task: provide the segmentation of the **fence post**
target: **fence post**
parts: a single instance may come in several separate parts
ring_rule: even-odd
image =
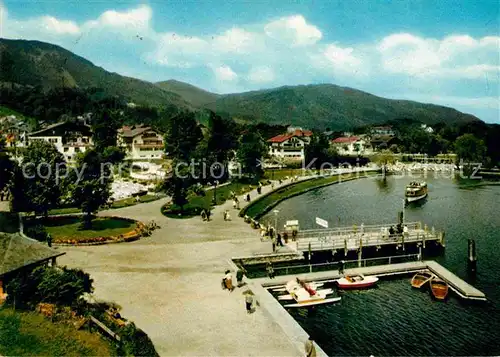
[[[312,273],[312,266],[310,263],[309,267],[309,269],[310,267],[309,272]]]
[[[391,257],[389,257],[389,266],[391,263]]]

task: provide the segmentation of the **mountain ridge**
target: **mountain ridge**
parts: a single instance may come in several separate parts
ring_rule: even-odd
[[[154,83],[121,75],[104,69],[95,65],[90,61],[59,46],[44,42],[38,41],[0,39],[0,82],[11,82],[23,85],[40,86],[47,89],[58,87],[102,88],[108,96],[120,96],[138,104],[159,107],[171,105],[180,108],[194,110],[208,109],[243,122],[253,122],[259,121],[269,124],[289,124],[314,129],[349,130],[360,126],[378,124],[394,120],[417,120],[429,125],[443,122],[454,124],[477,121],[477,117],[448,107],[406,100],[388,99],[360,90],[327,83],[292,86],[288,85],[260,90],[228,94],[216,94],[190,84],[173,79]]]

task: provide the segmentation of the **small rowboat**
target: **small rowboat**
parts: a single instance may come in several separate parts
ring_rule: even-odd
[[[332,298],[318,299],[303,301],[293,304],[289,304],[283,306],[285,307],[290,307],[288,308],[295,307],[305,307],[324,304],[337,302],[341,300],[341,297],[336,297]]]
[[[376,285],[379,279],[378,277],[374,276],[366,276],[366,277],[361,274],[357,275],[348,275],[344,277],[337,280],[338,287],[342,289],[357,289],[368,288]]]
[[[431,279],[430,284],[431,292],[434,297],[435,298],[439,300],[443,300],[447,297],[449,288],[448,289],[448,284],[442,280],[436,277],[435,277]]]
[[[417,288],[421,288],[426,285],[429,281],[435,277],[435,275],[429,272],[419,272],[414,275],[411,281],[411,283],[412,287]]]
[[[321,295],[323,294],[327,295],[333,293],[333,289],[324,289],[320,290],[317,290],[317,293]],[[278,300],[294,300],[294,297],[290,294],[288,295],[284,295],[278,296]]]

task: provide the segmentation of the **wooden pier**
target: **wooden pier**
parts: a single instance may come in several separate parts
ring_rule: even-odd
[[[396,228],[398,224],[373,225],[318,229],[298,231],[296,239],[288,241],[287,246],[291,249],[298,252],[331,251],[344,250],[344,252],[359,250],[360,252],[363,248],[374,247],[379,248],[390,245],[395,246],[400,246],[404,250],[406,244],[420,244],[424,249],[429,242],[436,243],[442,247],[445,247],[444,232],[438,232],[434,228],[430,228],[420,222],[403,223],[403,225],[408,230],[404,233],[391,235],[389,232],[390,227]]]
[[[386,276],[406,275],[422,271],[429,271],[433,273],[443,280],[449,285],[450,289],[463,299],[486,301],[486,295],[454,274],[447,269],[436,262],[430,261],[417,261],[401,263],[369,266],[349,269],[345,269],[344,274],[339,274],[338,270],[321,271],[290,275],[277,275],[275,279],[264,278],[252,279],[252,281],[257,282],[266,288],[270,287],[286,285],[287,282],[298,277],[305,281],[333,281],[345,275],[363,274],[364,275],[375,275],[379,277]],[[304,267],[310,266],[309,271],[314,271],[315,264],[310,265],[304,265]],[[286,269],[286,267],[281,267],[275,271]],[[297,265],[289,268],[298,269]]]

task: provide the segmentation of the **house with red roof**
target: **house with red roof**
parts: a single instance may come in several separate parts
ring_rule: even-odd
[[[267,142],[269,146],[269,155],[279,161],[303,161],[305,158],[305,147],[309,144],[313,133],[310,131],[299,128],[289,127],[286,134],[281,134],[271,138]]]
[[[373,152],[372,148],[369,142],[365,140],[364,136],[348,136],[346,137],[339,137],[330,141],[330,145],[335,148],[340,155],[361,155],[372,154]]]

